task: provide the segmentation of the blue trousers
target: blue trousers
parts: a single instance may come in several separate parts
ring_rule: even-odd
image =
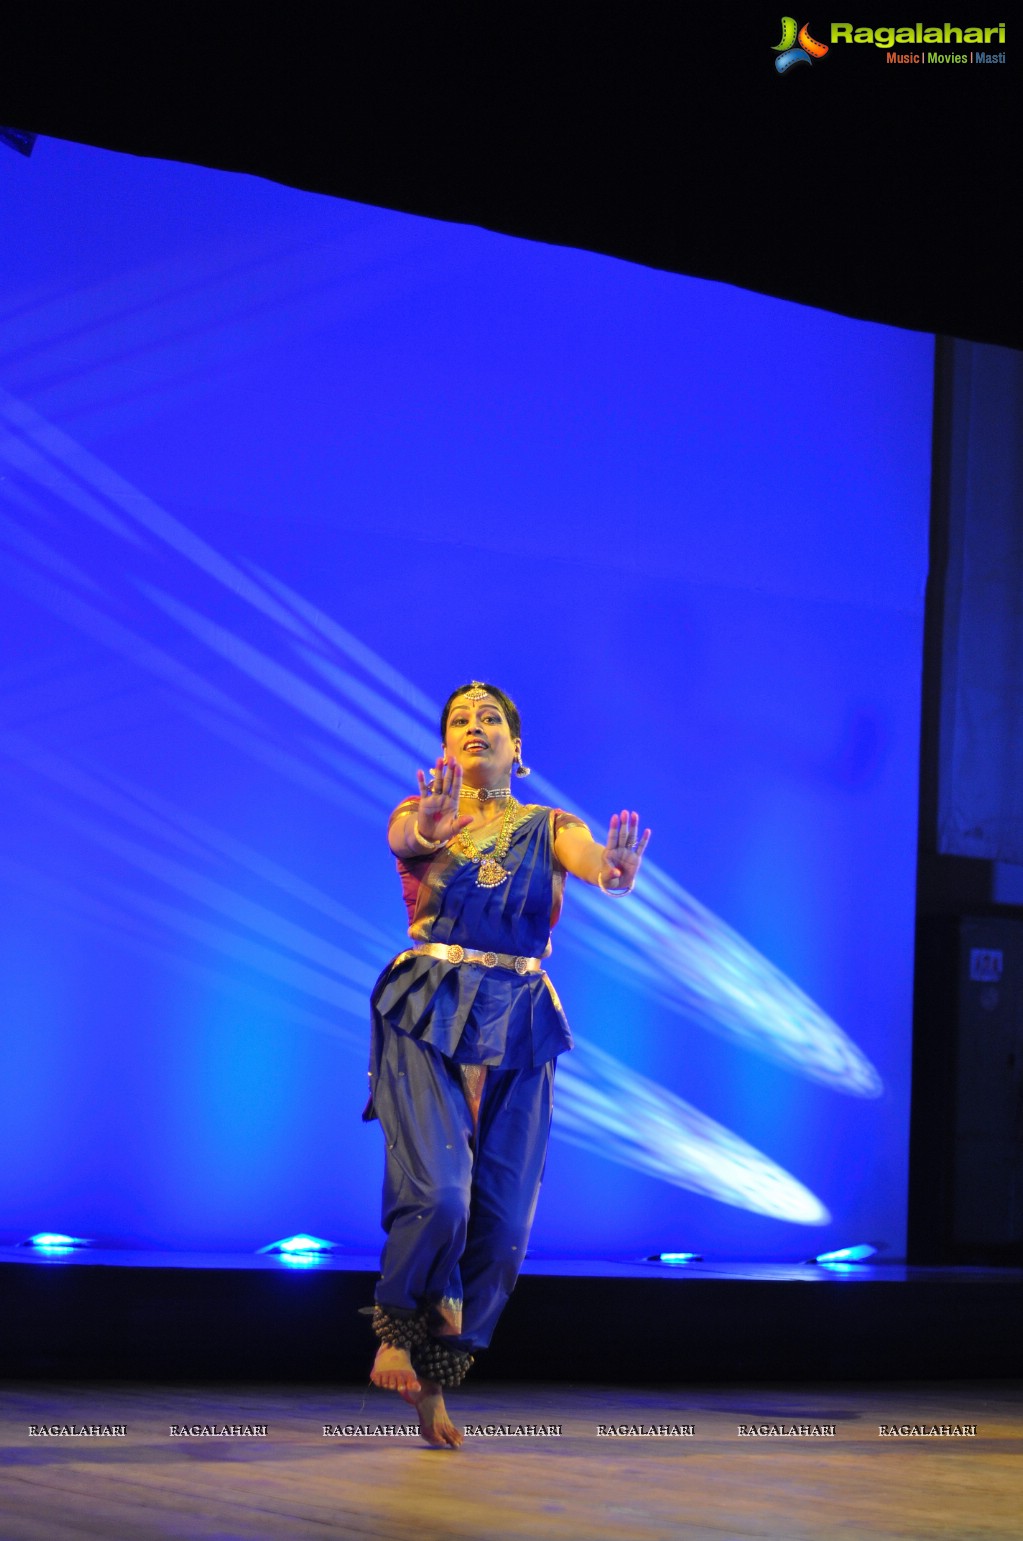
[[[554,1061],[522,1071],[488,1068],[476,1130],[457,1066],[431,1047],[395,1030],[386,1029],[373,1091],[373,1104],[386,1140],[386,1165],[383,1196],[383,1226],[387,1235],[375,1299],[382,1308],[400,1315],[443,1303],[449,1313],[461,1306],[461,1333],[443,1338],[452,1349],[474,1351],[487,1346],[522,1265],[544,1170],[553,1104]]]

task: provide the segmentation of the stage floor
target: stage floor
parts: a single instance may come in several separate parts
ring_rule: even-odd
[[[417,1437],[366,1431],[412,1423],[411,1408],[368,1387],[8,1384],[0,1389],[0,1506],[3,1541],[52,1541],[89,1537],[130,1541],[252,1541],[342,1537],[382,1541],[755,1541],[989,1541],[1020,1537],[1023,1388],[1019,1384],[962,1382],[871,1386],[840,1384],[642,1387],[523,1384],[466,1386],[451,1398],[452,1413],[469,1432],[460,1452],[428,1448]],[[87,1435],[29,1432],[85,1425],[124,1432]]]

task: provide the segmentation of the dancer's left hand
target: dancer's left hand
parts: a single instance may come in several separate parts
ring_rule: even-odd
[[[648,827],[639,838],[639,815],[634,811],[623,810],[611,816],[607,841],[602,853],[601,886],[608,891],[627,891],[633,886],[646,848],[652,833]]]

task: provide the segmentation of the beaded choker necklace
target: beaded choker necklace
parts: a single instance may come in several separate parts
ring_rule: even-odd
[[[484,788],[476,789],[463,787],[459,794],[460,798],[465,798],[480,802],[485,802],[492,799],[512,798],[511,788],[500,788],[492,789]]]

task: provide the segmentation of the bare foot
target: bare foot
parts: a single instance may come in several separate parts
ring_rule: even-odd
[[[370,1373],[370,1381],[382,1389],[395,1391],[417,1411],[422,1436],[428,1443],[456,1448],[463,1443],[463,1434],[452,1422],[447,1412],[442,1389],[437,1383],[427,1380],[420,1381],[416,1375],[406,1350],[381,1343]]]
[[[376,1355],[370,1374],[370,1381],[381,1389],[396,1391],[404,1396],[406,1392],[419,1394],[422,1388],[405,1349],[381,1343]],[[406,1400],[412,1399],[407,1395]]]
[[[450,1419],[446,1407],[441,1386],[434,1382],[424,1379],[416,1391],[409,1387],[398,1392],[405,1401],[416,1408],[420,1424],[420,1432],[424,1439],[431,1444],[457,1448],[463,1444],[464,1434]]]

